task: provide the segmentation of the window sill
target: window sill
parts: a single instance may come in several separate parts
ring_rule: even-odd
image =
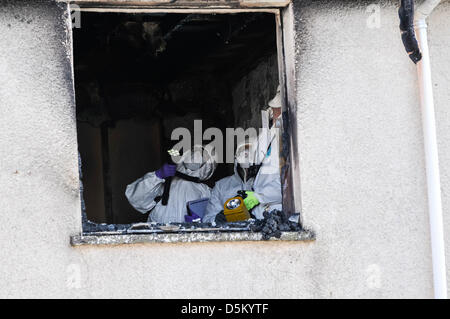
[[[112,245],[131,244],[154,243],[179,243],[202,242],[225,242],[248,241],[263,241],[261,232],[241,231],[239,232],[196,232],[162,233],[138,234],[86,234],[71,236],[70,242],[72,246],[95,245]],[[311,231],[307,230],[303,230],[298,232],[283,232],[281,238],[272,238],[268,241],[311,241],[315,240],[315,234]]]

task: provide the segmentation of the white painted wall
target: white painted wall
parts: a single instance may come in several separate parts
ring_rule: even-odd
[[[293,297],[432,297],[432,280],[425,182],[424,159],[415,67],[406,56],[399,35],[396,2],[382,2],[380,29],[366,28],[366,1],[335,5],[329,1],[295,1],[297,65],[297,105],[303,213],[305,223],[317,231],[317,241],[310,243],[279,243],[267,242],[126,245],[114,247],[70,247],[68,238],[80,230],[75,114],[63,7],[50,3],[29,3],[0,1],[0,247],[0,297]],[[448,59],[450,2],[446,0],[430,18],[431,59],[433,63],[445,216],[448,222],[450,174],[446,164],[450,159],[450,146],[446,138],[450,124],[450,114],[447,110],[450,63]],[[238,278],[232,277],[237,270],[243,275]]]
[[[444,217],[444,227],[446,242],[446,259],[447,265],[450,264],[450,168],[450,144],[447,137],[450,136],[450,91],[449,87],[450,79],[450,63],[444,61],[449,61],[450,35],[450,29],[447,22],[450,15],[450,2],[447,1],[433,12],[429,26],[430,55],[431,57],[433,84],[435,103],[435,107],[437,122],[437,131],[440,165],[442,194]],[[447,286],[450,286],[450,278],[447,274]],[[447,267],[447,273],[449,270],[449,266]]]

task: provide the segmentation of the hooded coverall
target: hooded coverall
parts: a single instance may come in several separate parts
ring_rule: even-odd
[[[130,204],[138,211],[144,214],[150,211],[148,222],[167,223],[180,223],[185,221],[184,217],[187,213],[186,203],[193,200],[210,197],[211,191],[207,185],[184,180],[176,176],[173,177],[170,190],[170,194],[167,205],[163,206],[161,200],[157,201],[154,200],[163,194],[165,180],[156,176],[154,172],[150,172],[127,186],[125,194]],[[211,159],[201,164],[200,168],[193,171],[184,165],[184,161],[190,154],[186,151],[177,167],[177,171],[193,177],[198,177],[201,181],[205,181],[211,177],[215,171],[216,163]]]
[[[260,203],[258,206],[254,207],[251,213],[258,219],[263,219],[264,210],[271,211],[275,209],[282,210],[282,198],[279,166],[278,137],[272,139],[272,143],[269,150],[262,161],[262,165],[256,177],[250,179],[245,182],[238,173],[238,164],[236,159],[234,165],[234,174],[218,181],[215,185],[211,193],[211,197],[207,205],[205,214],[202,221],[213,223],[217,214],[223,211],[225,202],[229,199],[236,196],[239,190],[250,191],[254,191],[256,196]],[[267,141],[258,141],[262,144],[260,150],[267,149]],[[270,135],[278,134],[276,130],[271,130]]]

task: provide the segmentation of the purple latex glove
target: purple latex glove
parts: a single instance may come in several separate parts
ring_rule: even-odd
[[[166,179],[166,178],[175,176],[176,170],[176,165],[165,163],[162,167],[155,172],[155,175],[160,178],[162,179]]]
[[[201,217],[194,213],[193,212],[191,216],[187,215],[185,215],[185,220],[187,223],[191,223],[195,220],[199,219],[199,221],[201,221]]]

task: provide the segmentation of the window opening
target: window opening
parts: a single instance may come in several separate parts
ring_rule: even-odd
[[[110,233],[149,233],[207,231],[263,231],[266,238],[280,235],[281,231],[301,231],[297,216],[287,216],[281,213],[281,199],[277,199],[276,192],[281,193],[281,184],[276,190],[270,178],[260,178],[263,165],[257,165],[278,151],[272,146],[281,143],[280,135],[260,128],[280,127],[281,99],[279,95],[279,75],[275,18],[273,14],[261,12],[226,14],[164,13],[110,13],[82,12],[82,27],[73,29],[75,84],[77,111],[77,127],[82,187],[83,233],[105,234]],[[180,141],[171,139],[173,131],[179,127],[190,133],[190,146],[202,144],[205,148],[210,141],[204,139],[204,133],[211,129],[218,130],[224,139],[222,157],[212,171],[205,173],[208,178],[195,181],[173,175],[172,157],[167,153]],[[233,137],[232,147],[228,147],[230,130],[255,128],[258,134],[256,138],[247,138],[238,155],[247,158],[252,154],[251,168],[234,164],[238,141]],[[224,207],[221,216],[205,222],[208,206],[217,188],[220,188],[220,206]],[[191,165],[180,163],[176,174],[194,172],[195,161]],[[172,184],[168,199],[164,197],[164,187],[172,178]],[[255,190],[244,182],[253,178],[253,182],[263,180]],[[236,188],[236,180],[223,181],[230,176],[238,178],[243,187]],[[193,190],[197,195],[190,198],[188,209],[185,196]],[[181,221],[178,211],[186,212]],[[196,133],[200,124],[200,142]],[[276,175],[280,178],[278,159]],[[206,161],[202,156],[201,165]]]

